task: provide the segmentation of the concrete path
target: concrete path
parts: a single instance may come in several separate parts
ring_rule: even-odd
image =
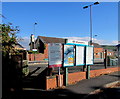
[[[85,80],[83,80],[79,82],[74,85],[70,85],[65,88],[66,89],[67,89],[75,93],[80,94],[88,94],[93,91],[102,87],[106,84],[116,81],[119,79],[120,81],[120,72],[114,72],[116,73],[107,74],[109,75],[104,75],[97,77]]]

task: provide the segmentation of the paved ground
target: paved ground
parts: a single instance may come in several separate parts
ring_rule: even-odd
[[[88,96],[89,93],[93,92],[93,91],[102,87],[103,87],[103,85],[119,80],[120,74],[120,72],[114,72],[116,73],[112,73],[108,75],[104,75],[97,77],[86,80],[83,80],[79,82],[74,85],[70,85],[64,88],[60,88],[46,91],[47,90],[42,90],[38,88],[28,88],[21,91],[18,91],[14,92],[14,91],[10,93],[9,97],[5,98],[6,99],[29,99],[27,98],[33,99],[50,98],[57,98],[59,97],[63,99],[63,98],[67,99],[66,98],[85,99],[120,99],[120,90],[119,86],[118,88],[107,88],[103,89],[103,91],[97,94],[93,94]]]
[[[83,80],[74,85],[67,86],[66,89],[70,90],[76,93],[81,94],[82,93],[83,94],[87,94],[95,90],[100,88],[104,85],[108,83],[110,83],[116,81],[120,78],[120,72],[114,72],[116,73],[112,73],[108,75],[103,75],[98,77],[92,78],[88,80]]]

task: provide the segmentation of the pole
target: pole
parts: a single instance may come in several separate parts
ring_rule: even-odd
[[[104,64],[106,70],[107,67],[107,50],[105,50],[105,57]]]
[[[35,48],[35,25],[37,25],[37,23],[34,23],[34,50]],[[34,62],[36,60],[35,57],[35,51],[34,54]]]
[[[59,82],[58,86],[61,87],[62,85],[60,72],[60,67],[58,67],[58,84]]]
[[[86,79],[90,79],[90,65],[87,66],[86,78]]]
[[[90,45],[92,45],[92,5],[90,5]]]
[[[68,84],[68,69],[69,68],[65,67],[65,86],[69,85]]]
[[[92,5],[96,5],[100,3],[98,2],[94,2],[96,3],[86,6],[82,8],[85,9],[89,7],[90,7],[90,40],[89,45],[92,45]]]

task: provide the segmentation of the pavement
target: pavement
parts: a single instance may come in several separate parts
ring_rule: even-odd
[[[74,85],[67,86],[66,89],[67,89],[75,93],[80,94],[88,94],[97,89],[101,88],[106,84],[120,80],[120,72],[113,72],[115,73],[108,74],[93,78],[89,79],[86,79],[79,82]]]
[[[103,90],[103,86],[105,86],[107,84],[118,81],[120,77],[120,72],[113,72],[115,73],[108,74],[93,78],[80,81],[73,85],[69,85],[65,87],[61,88],[60,88],[49,90],[45,91],[47,90],[35,89],[27,88],[29,89],[24,89],[21,96],[23,97],[20,99],[35,98],[33,99],[48,98],[46,97],[51,98],[56,98],[58,97],[67,99],[66,98],[84,99],[120,99],[120,87],[116,88],[104,88]],[[91,94],[92,92],[96,92],[94,91],[99,89],[102,89],[102,91],[96,94]]]
[[[5,99],[28,99],[28,98],[32,99],[36,99],[49,98],[49,99],[54,98],[63,98],[61,99],[66,98],[64,99],[68,98],[83,99],[120,99],[120,87],[116,88],[104,88],[103,90],[103,86],[112,82],[114,82],[120,80],[120,72],[114,72],[114,73],[103,75],[102,75],[98,77],[93,78],[80,81],[73,85],[69,85],[65,87],[61,88],[54,89],[50,90],[44,90],[37,88],[23,88],[23,90],[19,91],[11,91],[11,92],[8,97],[4,98]],[[96,90],[98,89],[102,89],[102,91],[98,93],[94,94],[89,94],[95,91]]]

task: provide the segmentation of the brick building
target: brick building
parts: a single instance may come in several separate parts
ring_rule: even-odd
[[[31,41],[29,45],[30,45],[30,50],[37,49],[37,52],[40,54],[28,54],[28,59],[29,61],[33,61],[36,60],[34,61],[44,60],[48,59],[48,43],[60,43],[64,44],[67,43],[68,40],[66,39],[60,38],[52,37],[38,36],[36,40],[35,41],[35,45],[34,42],[34,35],[31,35]],[[100,60],[98,59],[103,60],[105,57],[105,49],[100,45],[96,43],[93,43],[94,49],[94,59],[97,60],[95,59]],[[108,49],[107,54],[109,56],[114,56],[114,52],[113,51],[109,51]]]
[[[33,47],[33,42],[29,44],[30,46],[31,51],[33,49],[37,49],[37,52],[40,53],[35,55],[33,54],[29,54],[28,58],[30,62],[31,61],[35,61],[33,60],[37,61],[42,60],[47,60],[48,58],[48,43],[62,43],[62,44],[66,43],[66,39],[61,38],[49,37],[42,36],[38,36],[36,40],[35,39],[35,44]],[[31,41],[33,41],[32,39]]]
[[[94,59],[104,59],[104,48],[102,48],[99,44],[95,43],[93,43],[94,49]]]
[[[102,46],[96,43],[93,43],[94,49],[94,59],[97,60],[95,59],[99,59],[103,60],[105,57],[105,50],[107,50],[107,56],[114,57],[115,57],[115,51],[108,49],[103,48]]]

